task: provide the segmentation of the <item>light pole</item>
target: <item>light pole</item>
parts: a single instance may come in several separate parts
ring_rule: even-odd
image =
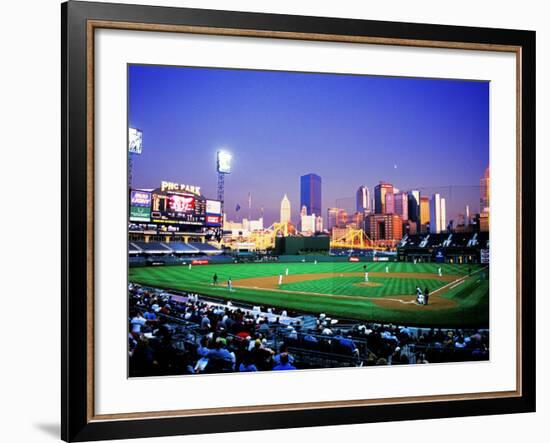
[[[225,175],[231,173],[231,167],[232,155],[228,152],[224,150],[217,150],[217,158],[216,167],[218,176],[217,189],[217,198],[221,202],[222,214],[224,207],[224,197]]]

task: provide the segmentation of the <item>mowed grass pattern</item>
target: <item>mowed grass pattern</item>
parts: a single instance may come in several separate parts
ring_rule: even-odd
[[[304,263],[230,264],[216,265],[196,265],[190,270],[185,266],[129,268],[129,281],[160,288],[193,291],[226,299],[239,300],[256,304],[267,305],[315,313],[323,312],[332,315],[364,320],[431,326],[463,327],[488,325],[488,311],[489,288],[485,273],[477,266],[424,263],[374,263],[320,262],[316,264],[308,262]],[[377,305],[368,299],[344,299],[316,296],[312,293],[350,295],[357,297],[387,297],[413,294],[417,285],[423,289],[427,287],[432,291],[447,283],[434,279],[440,266],[445,275],[466,276],[470,267],[473,275],[455,288],[445,292],[444,297],[456,301],[455,307],[438,311],[434,310],[422,310],[421,306],[410,309],[394,309]],[[256,290],[252,288],[237,288],[232,292],[227,291],[226,282],[230,277],[234,282],[241,279],[284,275],[288,267],[290,275],[300,274],[333,273],[335,277],[284,284],[280,288],[284,291],[270,290]],[[345,273],[362,272],[365,264],[369,273],[384,272],[387,265],[390,272],[384,277],[369,277],[370,281],[380,283],[382,286],[357,286],[364,281],[364,277],[339,276]],[[423,278],[391,278],[391,273],[424,273]],[[219,287],[212,286],[213,274],[218,275]]]
[[[441,287],[448,282],[440,281],[433,279],[425,279],[391,278],[391,273],[387,273],[387,277],[369,277],[369,282],[378,284],[381,286],[360,286],[364,281],[364,277],[354,277],[340,276],[337,274],[331,278],[298,282],[281,285],[281,289],[292,291],[307,292],[326,294],[339,294],[370,297],[382,297],[394,295],[414,295],[417,286],[421,287],[423,291],[426,287],[431,291]]]

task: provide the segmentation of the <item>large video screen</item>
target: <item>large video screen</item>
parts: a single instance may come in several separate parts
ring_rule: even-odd
[[[195,225],[197,226],[205,224],[206,200],[196,196],[177,193],[170,193],[166,194],[152,194],[152,209],[151,222],[162,224]]]
[[[168,198],[168,204],[169,210],[173,212],[178,214],[185,213],[190,213],[194,211],[195,207],[195,198],[190,196],[170,195]]]

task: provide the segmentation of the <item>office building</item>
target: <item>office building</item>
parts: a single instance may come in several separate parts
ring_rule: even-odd
[[[400,192],[393,195],[394,214],[401,216],[402,220],[406,222],[409,218],[408,209],[408,198],[407,194],[403,192]]]
[[[416,190],[412,190],[407,193],[408,203],[408,217],[411,221],[420,222],[420,191]]]
[[[489,212],[490,204],[490,181],[489,168],[487,167],[482,178],[480,180],[480,213]]]
[[[363,185],[358,188],[356,195],[356,213],[370,214],[372,211],[371,205],[371,201],[372,201],[369,189],[366,185]]]
[[[307,215],[318,214],[322,214],[322,194],[321,189],[322,181],[320,176],[310,173],[300,177],[300,207],[306,206],[307,210]]]
[[[430,201],[429,197],[425,196],[420,196],[420,224],[419,233],[426,233],[428,225],[430,222],[430,207],[429,203]]]
[[[399,215],[391,214],[371,214],[366,217],[365,222],[365,230],[370,239],[380,246],[394,247],[401,239],[403,235],[403,223],[402,219]]]
[[[281,202],[280,209],[280,222],[283,223],[287,223],[291,221],[291,205],[289,200],[286,194],[285,194]]]
[[[446,204],[445,199],[441,197],[439,193],[434,193],[430,201],[430,233],[439,233],[446,230]]]
[[[381,181],[378,185],[375,186],[374,191],[374,209],[376,214],[383,214],[387,213],[386,208],[386,195],[389,194],[393,195],[394,191],[392,184],[386,183]]]

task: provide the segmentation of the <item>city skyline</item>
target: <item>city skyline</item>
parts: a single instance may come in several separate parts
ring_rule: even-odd
[[[134,158],[134,187],[157,188],[161,180],[173,180],[201,186],[203,195],[214,198],[216,193],[215,152],[222,147],[233,153],[234,169],[226,178],[225,205],[229,219],[247,218],[248,211],[235,212],[236,205],[245,207],[248,194],[253,196],[252,218],[258,218],[262,207],[267,226],[278,219],[282,195],[287,194],[292,206],[291,219],[297,223],[300,209],[300,177],[313,172],[322,178],[322,208],[335,207],[338,199],[350,198],[353,206],[358,185],[366,184],[371,192],[380,180],[386,180],[405,192],[413,188],[430,197],[445,184],[459,185],[455,189],[471,187],[469,195],[447,198],[447,218],[456,218],[466,204],[473,208],[479,205],[479,181],[489,162],[488,135],[488,84],[483,82],[298,73],[131,65],[129,69],[129,125],[143,130],[143,154]],[[319,215],[326,218],[325,209]],[[435,192],[421,192],[428,188]]]

